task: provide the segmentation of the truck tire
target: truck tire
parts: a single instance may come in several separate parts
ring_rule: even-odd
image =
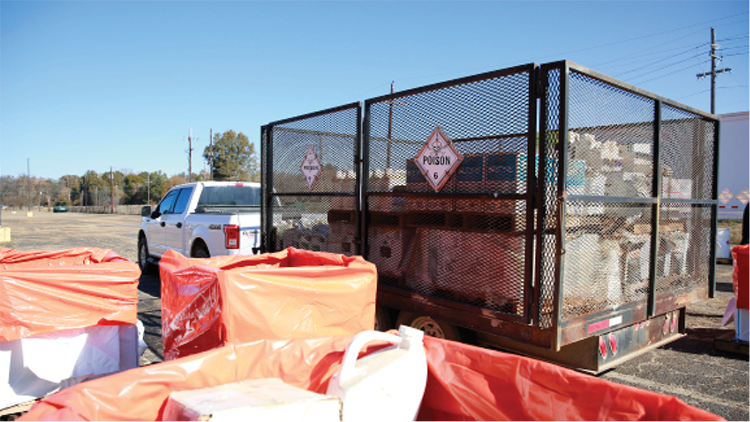
[[[148,259],[149,255],[147,243],[145,236],[139,236],[138,245],[138,264],[140,269],[142,273],[152,273],[155,267]]]
[[[193,251],[192,256],[194,258],[209,258],[210,254],[207,247],[203,242],[199,240],[200,241],[196,241],[193,247]]]
[[[458,327],[439,320],[432,319],[431,317],[418,315],[411,312],[401,311],[397,320],[396,329],[402,325],[406,325],[420,330],[431,336],[456,341],[461,341],[461,335]]]

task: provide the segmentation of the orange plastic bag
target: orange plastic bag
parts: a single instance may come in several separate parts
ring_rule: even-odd
[[[162,333],[165,359],[169,360],[212,349],[228,342],[237,344],[262,339],[275,339],[297,337],[313,337],[352,334],[373,328],[377,285],[377,271],[375,266],[362,258],[290,248],[277,253],[254,256],[225,256],[203,259],[187,258],[174,251],[167,251],[160,261],[162,313]]]
[[[734,293],[737,301],[736,304],[736,308],[741,309],[749,309],[749,294],[748,287],[750,275],[749,266],[749,252],[750,244],[734,246],[731,251],[733,259],[734,268],[733,269],[733,281]]]
[[[30,336],[99,325],[136,324],[138,299],[137,292],[140,271],[137,265],[111,251],[92,248],[79,248],[57,251],[20,252],[14,249],[0,248],[0,341],[10,341]]]
[[[428,365],[428,382],[419,415],[419,420],[724,420],[718,416],[688,405],[676,398],[614,383],[533,359],[425,336]],[[351,335],[320,338],[265,340],[239,345],[230,344],[213,350],[172,361],[132,370],[74,386],[42,400],[23,416],[20,420],[160,420],[170,392],[211,387],[247,379],[278,378],[291,385],[319,393],[325,394],[330,378],[338,370]],[[368,354],[388,344],[373,343],[363,354]]]

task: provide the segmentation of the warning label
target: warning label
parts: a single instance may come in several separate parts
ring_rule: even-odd
[[[322,170],[322,166],[312,145],[310,145],[306,153],[301,166],[301,171],[310,190],[312,190]]]
[[[442,131],[439,126],[437,126],[415,158],[415,162],[423,175],[435,190],[435,192],[439,192],[442,187],[456,170],[463,159],[463,157],[454,147],[452,142]]]

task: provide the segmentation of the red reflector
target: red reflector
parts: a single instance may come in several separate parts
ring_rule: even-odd
[[[605,359],[607,356],[607,346],[604,337],[599,337],[599,350],[602,358]]]
[[[239,249],[239,225],[224,225],[223,229],[225,236],[225,247],[228,249]]]
[[[235,186],[239,186],[240,187],[244,186],[244,183],[235,183]]]
[[[613,356],[617,354],[618,348],[617,340],[614,334],[610,333],[608,337],[608,339],[611,351]]]
[[[732,206],[733,209],[737,209],[739,207],[737,206]]]

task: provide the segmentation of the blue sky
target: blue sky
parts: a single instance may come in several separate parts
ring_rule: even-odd
[[[87,170],[162,171],[171,175],[187,170],[188,126],[193,126],[193,170],[205,168],[201,153],[209,140],[209,130],[243,132],[257,145],[262,124],[389,93],[391,80],[398,91],[451,79],[532,62],[543,63],[566,59],[699,109],[709,111],[709,79],[698,80],[695,74],[710,71],[709,51],[710,27],[715,27],[724,60],[719,65],[733,70],[717,77],[717,114],[748,111],[748,1],[597,1],[371,2],[131,1],[0,1],[0,175],[25,175],[29,158],[32,177],[56,178],[66,174],[83,175]]]

